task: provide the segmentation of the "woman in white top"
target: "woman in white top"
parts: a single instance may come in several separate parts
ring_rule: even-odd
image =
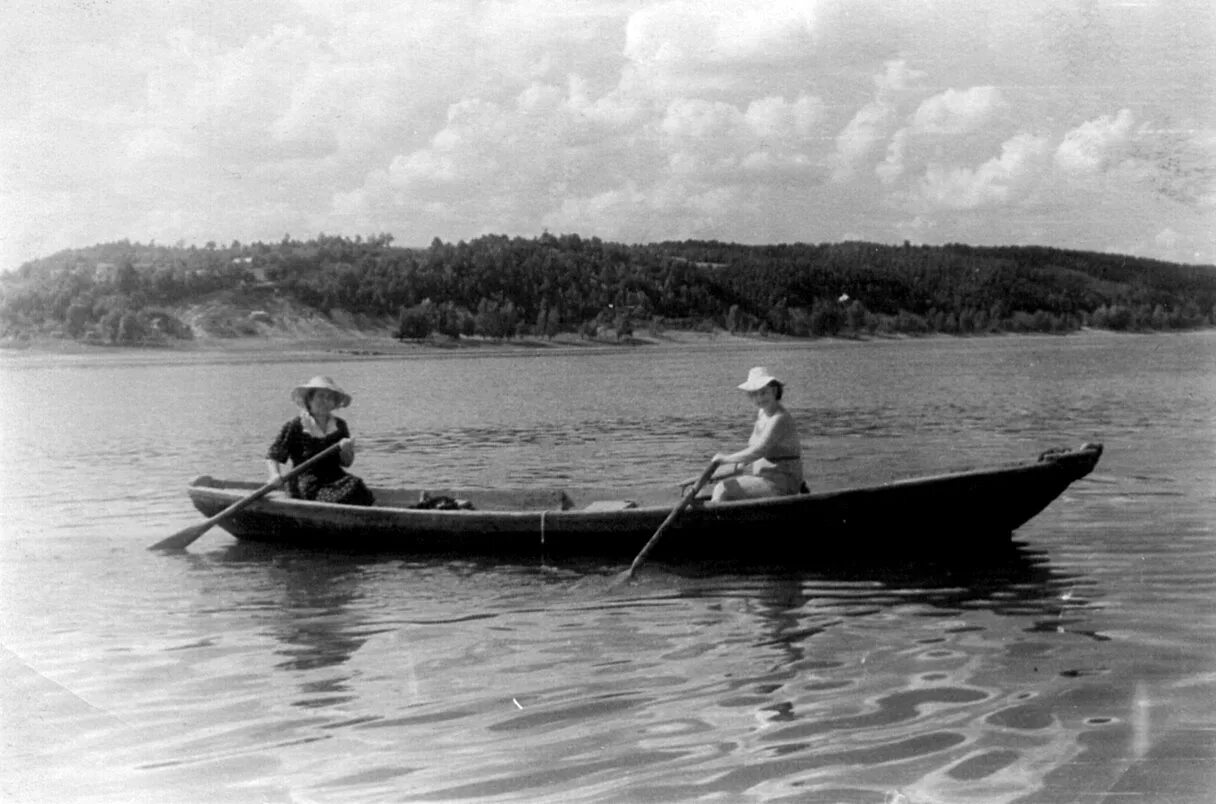
[[[736,452],[715,454],[712,459],[720,464],[751,464],[750,469],[735,467],[743,473],[716,483],[711,497],[714,502],[794,494],[802,490],[803,480],[800,442],[794,419],[780,403],[784,385],[763,366],[750,369],[747,380],[738,386],[758,408],[756,421],[747,447]]]

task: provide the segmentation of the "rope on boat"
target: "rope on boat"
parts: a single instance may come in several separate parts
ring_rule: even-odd
[[[542,509],[540,519],[540,543],[542,547],[545,545],[545,523],[547,511]]]

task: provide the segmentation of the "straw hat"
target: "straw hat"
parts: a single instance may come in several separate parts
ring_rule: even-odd
[[[340,388],[330,377],[317,375],[304,384],[295,387],[291,392],[291,398],[298,407],[305,407],[304,400],[304,393],[310,390],[326,390],[338,396],[338,402],[335,407],[340,408],[348,406],[352,402],[352,397]]]
[[[737,387],[742,390],[750,392],[759,390],[774,382],[780,384],[782,383],[769,372],[767,368],[763,367],[755,367],[749,370],[748,376],[744,383],[741,384]]]

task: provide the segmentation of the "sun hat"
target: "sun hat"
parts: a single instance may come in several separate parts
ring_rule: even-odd
[[[738,388],[745,391],[757,391],[767,386],[772,383],[782,384],[777,378],[770,374],[767,368],[763,367],[755,367],[749,370],[748,376],[744,383],[740,384]]]
[[[326,390],[338,396],[339,400],[336,408],[346,407],[351,403],[352,397],[338,386],[330,377],[319,375],[314,377],[307,382],[292,389],[291,398],[297,406],[304,407],[304,394],[310,390]]]

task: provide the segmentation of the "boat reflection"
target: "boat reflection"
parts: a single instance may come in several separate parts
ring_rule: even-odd
[[[336,705],[350,700],[349,673],[324,672],[344,665],[372,634],[356,611],[365,570],[359,563],[341,556],[269,549],[255,544],[235,543],[225,550],[219,561],[229,565],[252,564],[266,568],[266,578],[260,588],[274,590],[274,599],[257,601],[256,605],[274,613],[268,620],[269,630],[281,646],[276,652],[283,659],[274,666],[278,669],[301,674],[300,692],[304,694],[294,705],[309,708]]]
[[[712,607],[734,598],[760,623],[753,647],[776,650],[781,656],[774,673],[803,672],[815,661],[809,647],[817,634],[897,611],[899,617],[943,616],[977,610],[1024,621],[1014,626],[1023,631],[1071,632],[1102,641],[1107,637],[1086,628],[1086,610],[1095,607],[1092,581],[1054,568],[1044,550],[1013,542],[1004,550],[963,561],[833,559],[812,569],[713,563],[645,566],[640,583],[617,592],[584,584],[588,580],[602,580],[622,568],[600,562],[545,564],[436,558],[403,562],[400,556],[346,555],[237,542],[221,555],[224,563],[264,566],[266,576],[260,588],[273,590],[271,599],[257,604],[271,611],[267,627],[280,644],[278,669],[299,675],[301,696],[297,706],[320,707],[349,700],[352,671],[341,669],[371,636],[401,625],[373,612],[397,605],[364,597],[383,597],[389,589],[402,589],[401,605],[408,605],[424,574],[429,595],[463,595],[470,576],[484,578],[476,586],[489,597],[468,603],[480,616],[493,618],[534,611],[540,598],[547,609],[566,609],[574,598],[588,613],[637,605],[656,599],[706,599]],[[401,584],[385,582],[400,573]]]
[[[670,570],[686,580],[685,595],[714,597],[743,595],[755,602],[772,622],[772,641],[792,644],[828,626],[833,618],[857,618],[895,607],[922,607],[941,613],[985,610],[1004,617],[1027,618],[1026,632],[1069,632],[1103,642],[1110,638],[1086,627],[1087,611],[1098,607],[1095,581],[1052,567],[1047,551],[1011,540],[1004,549],[961,558],[892,559],[851,557],[826,559],[815,568],[787,568],[758,565],[741,572],[739,567],[713,563],[685,565]],[[823,622],[808,626],[806,614],[813,607]]]

